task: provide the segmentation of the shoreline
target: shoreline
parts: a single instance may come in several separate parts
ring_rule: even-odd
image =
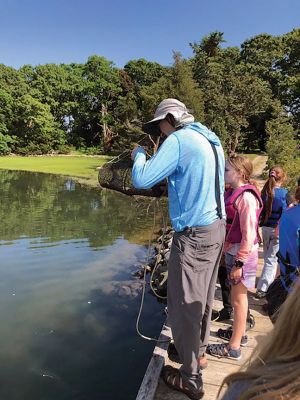
[[[23,156],[12,155],[0,157],[0,170],[13,171],[21,171],[55,175],[71,179],[80,184],[92,188],[100,188],[98,180],[98,169],[107,162],[111,157],[107,156],[74,155],[61,155]]]
[[[4,168],[0,167],[0,171],[7,171],[24,172],[35,173],[53,175],[59,176],[63,178],[69,178],[73,180],[81,185],[88,186],[86,187],[102,190],[105,188],[101,188],[101,187],[98,181],[98,178],[90,177],[80,177],[68,174],[40,171],[36,170],[36,171],[24,169]]]

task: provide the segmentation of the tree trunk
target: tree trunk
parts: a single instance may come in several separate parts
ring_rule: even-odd
[[[108,126],[107,121],[107,117],[108,113],[106,105],[102,103],[101,108],[101,113],[102,119],[101,117],[102,122],[103,140],[103,147],[105,152],[109,152],[112,146],[114,140],[118,135],[118,134],[112,131]]]

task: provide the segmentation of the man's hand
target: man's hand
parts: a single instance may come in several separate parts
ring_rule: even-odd
[[[140,146],[136,144],[135,144],[133,149],[131,153],[131,159],[134,160],[135,156],[137,151]]]

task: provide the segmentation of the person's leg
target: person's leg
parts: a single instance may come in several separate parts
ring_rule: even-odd
[[[168,267],[169,272],[168,279],[168,314],[175,346],[183,363],[180,372],[185,381],[197,388],[202,388],[202,381],[198,361],[203,352],[203,339],[204,343],[210,327],[211,304],[214,293],[214,286],[212,292],[211,285],[215,285],[218,265],[221,254],[225,232],[224,221],[217,221],[210,227],[197,228],[195,235],[189,234],[174,234],[173,242]]]
[[[239,349],[242,337],[245,335],[247,314],[248,309],[247,288],[241,282],[236,285],[232,285],[231,290],[231,295],[232,303],[234,311],[233,330],[232,336],[230,340],[229,344],[232,349]]]
[[[215,288],[218,272],[219,274],[220,269],[224,270],[227,277],[226,267],[220,267],[219,264],[222,256],[223,250],[223,244],[225,237],[225,224],[220,225],[217,232],[211,234],[218,239],[221,244],[219,251],[210,251],[210,254],[206,255],[210,258],[212,265],[212,273],[210,278],[209,283],[206,299],[205,312],[202,321],[201,334],[200,355],[205,353],[210,333],[210,324],[212,308],[215,292]],[[229,291],[229,299],[230,297],[230,291],[227,286],[227,290]]]
[[[222,252],[222,247],[218,254],[214,253],[216,254],[211,253],[212,260],[215,264],[212,269],[212,273],[209,279],[209,276],[206,276],[209,280],[207,294],[206,299],[206,305],[204,301],[205,311],[202,320],[201,329],[201,333],[200,338],[201,336],[200,351],[200,356],[205,353],[210,333],[210,325],[212,308],[212,304],[214,299],[215,291],[215,287],[217,278],[218,270],[218,265],[221,258]]]
[[[269,286],[274,280],[276,275],[277,267],[277,257],[276,255],[279,249],[279,243],[278,239],[275,235],[275,229],[268,227],[263,227],[262,230],[263,235],[264,251],[264,265],[262,273],[257,285],[257,290],[259,291],[266,292]]]
[[[267,262],[267,255],[270,243],[270,237],[269,233],[270,231],[268,227],[262,227],[262,233],[263,249],[263,253],[264,265],[262,270],[261,275],[258,281],[257,286],[257,291],[263,291],[262,288],[265,284],[266,280],[265,277],[267,266],[266,268]]]
[[[230,296],[230,286],[227,279],[227,273],[226,266],[220,265],[218,271],[218,277],[221,289],[223,306],[223,309],[228,312],[229,317],[232,311],[232,308]]]

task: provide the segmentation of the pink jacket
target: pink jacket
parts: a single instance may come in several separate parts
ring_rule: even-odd
[[[225,205],[227,218],[225,251],[229,249],[234,243],[242,243],[236,258],[245,260],[248,256],[251,250],[252,246],[260,241],[260,237],[258,231],[258,224],[259,218],[263,205],[259,192],[253,185],[247,184],[236,189],[227,195],[225,199]]]

